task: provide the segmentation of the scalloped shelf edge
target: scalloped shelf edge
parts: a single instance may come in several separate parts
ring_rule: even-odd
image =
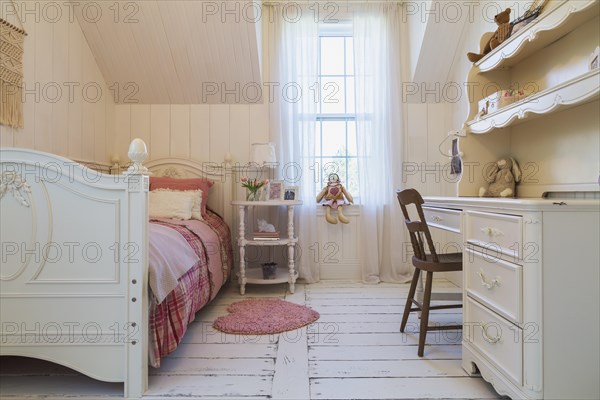
[[[600,95],[600,69],[597,69],[572,79],[554,87],[544,90],[501,109],[485,117],[478,120],[473,120],[466,123],[469,132],[476,134],[483,134],[495,129],[503,128],[523,122],[528,119],[533,115],[537,116],[547,114],[553,113],[566,108],[584,104],[594,100]],[[577,86],[584,88],[584,90],[570,93]]]
[[[513,65],[519,60],[560,38],[572,30],[568,24],[575,26],[599,14],[593,10],[600,4],[597,0],[585,2],[581,1],[575,2],[566,1],[549,10],[522,30],[518,32],[480,60],[473,65],[479,68],[480,72],[488,72],[498,68],[504,64]],[[529,46],[534,42],[536,46]],[[543,38],[539,35],[543,33]]]

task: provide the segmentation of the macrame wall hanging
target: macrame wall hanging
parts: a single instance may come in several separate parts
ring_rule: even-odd
[[[0,19],[0,117],[0,124],[2,124],[16,128],[24,128],[24,121],[22,106],[23,58],[25,31],[22,26],[19,28],[1,18]],[[17,16],[20,25],[20,20]]]

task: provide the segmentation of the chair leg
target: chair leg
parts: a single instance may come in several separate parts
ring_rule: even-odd
[[[422,307],[419,341],[418,354],[419,357],[423,357],[424,351],[424,347],[428,328],[428,324],[429,310],[431,297],[433,274],[434,273],[428,270],[426,277],[426,281],[423,300]]]
[[[415,269],[408,295],[400,328],[400,332],[404,333],[405,328],[412,306],[412,301],[414,298],[416,287],[419,280],[420,273],[420,269],[416,268]]]

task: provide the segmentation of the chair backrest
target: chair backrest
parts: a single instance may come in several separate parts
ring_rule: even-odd
[[[439,261],[438,256],[435,250],[430,232],[424,216],[423,210],[421,206],[424,202],[418,191],[414,189],[407,189],[402,191],[397,191],[397,197],[401,207],[405,220],[406,225],[410,236],[412,246],[416,257],[422,260],[426,260],[425,244],[423,237],[424,235],[433,261],[433,262],[438,263]],[[413,204],[415,205],[419,218],[419,220],[411,220],[408,211],[407,206]]]

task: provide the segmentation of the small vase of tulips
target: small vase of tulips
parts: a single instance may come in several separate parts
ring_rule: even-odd
[[[242,186],[247,189],[246,196],[246,201],[259,201],[261,196],[261,189],[270,182],[268,179],[261,180],[255,179],[249,179],[245,177],[241,177]]]

